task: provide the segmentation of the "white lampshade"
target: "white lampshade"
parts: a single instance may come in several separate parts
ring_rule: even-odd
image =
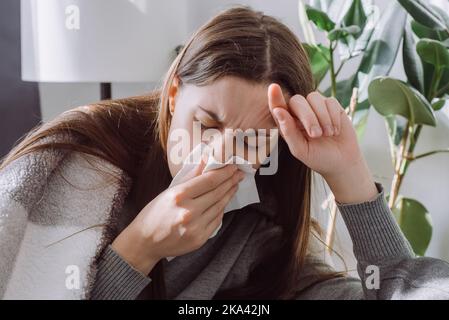
[[[160,80],[175,56],[175,48],[185,41],[187,35],[186,0],[21,0],[22,79],[26,81],[59,82],[144,82]]]

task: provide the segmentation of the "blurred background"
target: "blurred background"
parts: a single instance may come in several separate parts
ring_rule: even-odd
[[[366,18],[362,28],[368,29],[367,24],[371,23],[371,33],[387,13],[393,0],[349,1],[248,0],[244,1],[212,0],[70,0],[1,0],[0,8],[0,157],[5,155],[20,137],[41,121],[48,121],[64,111],[108,97],[118,98],[147,93],[158,86],[178,47],[201,25],[216,13],[235,4],[248,5],[280,19],[304,42],[314,41],[328,47],[330,30],[319,30],[312,18],[310,7],[325,13],[334,22],[341,18],[351,7],[364,9]],[[411,162],[400,188],[400,194],[411,199],[417,199],[426,209],[413,212],[420,217],[403,228],[424,235],[417,240],[417,246],[424,249],[425,255],[449,260],[449,154],[443,152]],[[376,109],[370,108],[364,123],[360,143],[376,179],[389,191],[394,174],[385,119]],[[379,71],[382,75],[410,82],[410,76],[404,68],[403,53],[403,32],[405,25],[414,19],[398,5],[396,13],[384,19],[402,25],[392,24],[389,33],[396,45],[390,52],[393,56],[391,65]],[[442,102],[439,110],[434,112],[436,126],[423,126],[415,151],[416,154],[449,148],[449,107]],[[333,247],[344,256],[350,270],[354,268],[350,245],[345,228],[337,214]],[[363,50],[347,61],[340,70],[338,79],[360,77],[360,62],[365,58]],[[326,194],[323,190],[324,195],[318,199],[315,214],[327,231],[332,223],[332,206],[325,206]],[[416,1],[430,8],[430,3],[449,13],[448,0]],[[319,88],[323,91],[332,86],[332,79],[327,73],[319,82]],[[346,58],[341,50],[335,57],[337,66]],[[371,54],[371,61],[382,54],[377,46]],[[359,78],[360,98],[367,91]],[[349,37],[334,40],[350,46]],[[354,30],[354,38],[363,37],[363,30]],[[354,24],[360,23],[355,13],[352,19]],[[399,37],[394,41],[395,29]],[[364,48],[369,44],[368,36]]]

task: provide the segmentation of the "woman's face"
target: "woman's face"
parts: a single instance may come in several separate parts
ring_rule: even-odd
[[[269,139],[263,140],[265,136],[269,136],[270,130],[276,128],[276,124],[269,111],[267,94],[268,84],[255,84],[240,78],[228,76],[220,79],[207,86],[199,86],[184,84],[180,87],[175,82],[170,91],[170,110],[172,114],[172,118],[167,145],[167,157],[171,175],[175,176],[182,166],[179,159],[183,160],[198,143],[203,142],[208,144],[214,151],[214,155],[217,160],[226,161],[227,155],[239,155],[252,163],[254,168],[260,167],[260,159],[256,157],[257,161],[251,161],[253,155],[261,148],[270,148]],[[242,145],[236,142],[236,128],[245,132]],[[186,152],[178,153],[179,146],[181,139]],[[247,129],[253,129],[258,138],[264,135],[258,140],[252,138],[252,131]],[[201,140],[195,139],[194,132],[201,132]],[[226,154],[225,147],[232,146],[232,150]],[[257,130],[265,128],[266,132]]]

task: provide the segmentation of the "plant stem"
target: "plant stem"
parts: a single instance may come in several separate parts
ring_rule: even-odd
[[[407,145],[410,134],[412,130],[410,123],[411,122],[407,122],[406,130],[404,132],[400,143],[400,147],[398,152],[398,156],[396,157],[395,170],[391,188],[390,196],[388,204],[391,210],[394,206],[398,197],[400,188],[402,184],[404,175],[406,171],[408,159],[407,156]]]
[[[413,134],[413,138],[410,143],[407,153],[406,158],[407,156],[407,160],[404,168],[404,172],[407,170],[410,163],[410,158],[413,158],[413,155],[412,157],[414,151],[423,126],[421,125],[417,125],[416,129],[415,129]]]
[[[441,153],[449,153],[449,149],[442,149],[438,150],[435,150],[424,153],[410,158],[410,159],[408,160],[413,161],[426,157],[436,154]]]
[[[329,48],[330,52],[330,69],[331,87],[331,95],[334,97],[336,97],[337,92],[336,85],[336,76],[334,62],[334,50],[333,43],[331,40]]]

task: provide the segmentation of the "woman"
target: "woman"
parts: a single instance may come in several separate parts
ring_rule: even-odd
[[[147,96],[103,102],[72,110],[32,132],[8,155],[1,166],[2,222],[0,248],[3,257],[0,287],[3,297],[37,297],[112,299],[218,299],[229,298],[252,299],[352,299],[449,298],[449,265],[441,260],[415,257],[386,205],[381,186],[375,184],[359,149],[351,123],[338,102],[313,91],[310,66],[304,50],[291,31],[273,18],[247,8],[233,8],[219,14],[199,29],[184,47],[172,65],[161,90]],[[202,129],[279,129],[282,137],[279,141],[278,170],[274,175],[256,175],[261,202],[223,214],[224,209],[237,190],[242,175],[234,164],[203,173],[205,158],[177,186],[168,186],[181,167],[169,157],[175,146],[170,134],[179,128],[191,133],[194,120],[201,122]],[[316,235],[310,216],[310,187],[312,170],[321,174],[332,189],[352,239],[361,281],[332,271],[313,251],[311,243]],[[91,190],[90,186],[101,180],[106,182],[106,187]],[[221,223],[222,227],[215,237],[208,239]],[[32,280],[33,284],[23,281],[24,276]]]

